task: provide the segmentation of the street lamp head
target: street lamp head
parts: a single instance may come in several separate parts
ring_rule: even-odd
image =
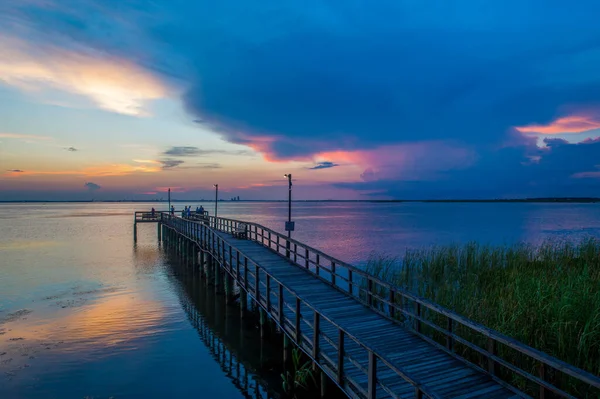
[[[216,188],[217,186],[218,188],[218,184],[217,184],[212,185]]]

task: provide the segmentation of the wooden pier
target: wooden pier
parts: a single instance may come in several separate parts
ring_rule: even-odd
[[[290,342],[304,352],[322,374],[322,392],[326,389],[325,382],[329,381],[337,385],[351,398],[514,398],[535,396],[541,398],[575,398],[577,394],[567,391],[574,381],[577,386],[585,386],[585,397],[600,397],[600,378],[570,365],[391,284],[309,246],[255,223],[199,215],[191,219],[185,219],[161,211],[150,221],[158,223],[158,237],[174,248],[204,275],[214,278],[218,287],[222,287],[228,301],[239,299],[243,315],[249,302],[255,305],[263,323],[270,319],[285,336],[284,342]],[[517,365],[505,359],[510,350],[524,360]],[[136,212],[135,221],[142,220],[141,212]],[[572,383],[559,384],[555,381]]]

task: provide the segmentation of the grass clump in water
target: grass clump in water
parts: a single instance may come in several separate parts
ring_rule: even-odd
[[[596,375],[600,375],[600,240],[588,239],[578,243],[548,241],[539,246],[523,244],[514,246],[496,247],[474,243],[407,251],[402,261],[384,256],[372,256],[367,266],[367,271],[386,281],[405,288],[459,314]],[[501,356],[536,376],[536,364],[528,362],[508,348],[503,348]],[[578,394],[586,396],[585,387],[573,386],[573,382],[566,378],[552,382],[564,388],[566,384]],[[473,342],[485,348],[485,341],[477,341],[474,336]],[[444,325],[441,319],[436,324]]]

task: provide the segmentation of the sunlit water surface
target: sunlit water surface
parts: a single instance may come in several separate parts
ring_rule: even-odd
[[[197,301],[189,296],[200,295],[192,280],[182,280],[158,246],[155,224],[139,225],[138,242],[134,246],[132,233],[133,211],[167,206],[154,204],[89,203],[83,204],[0,204],[0,398],[150,398],[161,397],[240,398],[248,395],[228,372],[224,371],[215,355],[203,340],[192,317]],[[405,249],[471,241],[496,244],[509,244],[522,241],[537,243],[549,238],[577,240],[589,236],[600,236],[600,207],[594,204],[442,204],[294,203],[293,218],[296,222],[294,237],[343,260],[358,264],[364,263],[372,251],[401,256]],[[257,222],[281,232],[287,215],[287,203],[247,203],[219,203],[219,215]],[[212,214],[214,204],[203,203]]]

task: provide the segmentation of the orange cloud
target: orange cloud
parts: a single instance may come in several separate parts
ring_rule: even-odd
[[[47,136],[33,135],[29,134],[7,133],[0,133],[0,138],[16,139],[21,140],[51,140],[52,138]]]
[[[11,38],[0,36],[0,45],[3,55],[0,65],[0,82],[31,92],[37,92],[46,88],[56,89],[88,97],[100,108],[123,114],[141,116],[148,115],[145,106],[147,101],[165,97],[167,93],[165,86],[151,74],[132,63],[124,60],[99,54],[79,53],[58,48],[36,47],[36,45]]]
[[[33,170],[29,171],[25,170],[21,171],[11,170],[7,171],[4,175],[10,177],[34,176],[53,175],[63,175],[86,176],[93,177],[116,176],[121,176],[136,173],[152,173],[161,171],[161,167],[140,165],[136,166],[125,164],[111,164],[113,165],[108,165],[89,167],[79,170],[40,171]]]
[[[550,135],[554,134],[575,133],[579,133],[600,128],[600,118],[590,115],[575,115],[571,116],[563,117],[555,120],[549,124],[545,125],[534,125],[536,124],[520,127],[516,127],[516,130],[522,133],[531,133],[546,134]]]

